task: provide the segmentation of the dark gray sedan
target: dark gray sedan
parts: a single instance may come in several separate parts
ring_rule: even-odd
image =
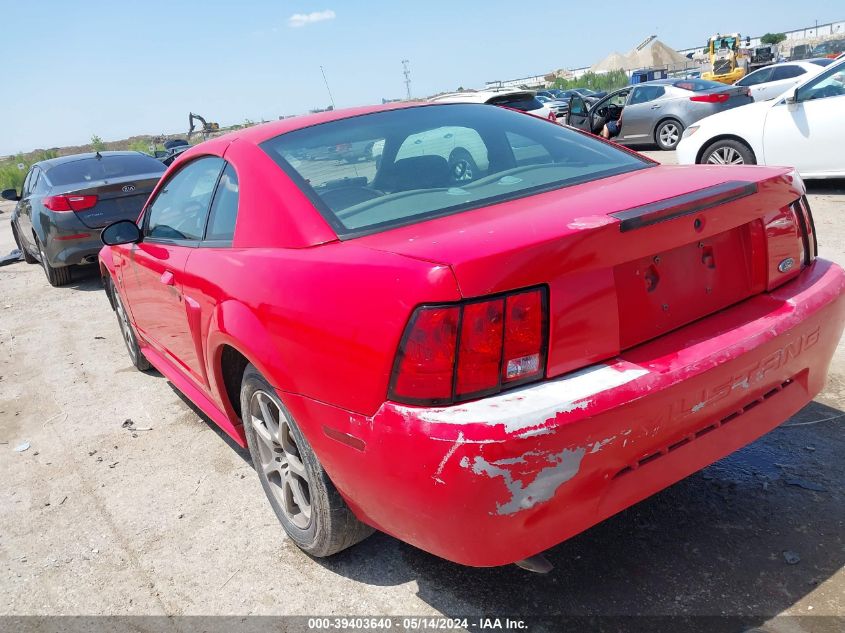
[[[706,116],[754,102],[747,88],[698,79],[663,79],[629,86],[611,93],[591,105],[576,95],[570,99],[570,108],[566,121],[568,125],[596,134],[600,133],[606,122],[621,120],[620,134],[612,140],[624,145],[657,144],[662,150],[671,150],[676,147],[685,128]]]
[[[20,194],[14,189],[3,190],[1,195],[4,199],[18,201],[11,218],[11,225],[15,240],[28,263],[41,262],[51,286],[62,286],[71,280],[71,265],[94,264],[101,246],[100,231],[107,225],[117,220],[137,218],[148,196],[166,168],[160,161],[140,152],[103,152],[68,156],[37,162],[30,167]]]

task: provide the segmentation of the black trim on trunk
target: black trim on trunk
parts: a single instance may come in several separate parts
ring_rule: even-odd
[[[715,186],[610,214],[613,217],[620,220],[620,232],[626,232],[695,213],[752,195],[757,192],[757,183],[742,181],[730,181]]]

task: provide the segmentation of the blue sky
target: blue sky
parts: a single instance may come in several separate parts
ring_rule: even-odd
[[[0,154],[87,142],[94,133],[109,141],[135,135],[186,130],[189,110],[225,125],[298,113],[329,103],[320,70],[323,65],[338,108],[404,96],[401,59],[410,59],[413,95],[422,96],[444,90],[484,85],[484,81],[534,75],[554,68],[588,66],[614,50],[627,51],[653,32],[676,49],[702,44],[713,31],[738,31],[753,35],[845,19],[845,7],[840,0],[772,0],[757,2],[651,0],[647,5],[611,0],[601,3],[494,0],[429,0],[422,2],[325,0],[232,2],[175,0],[110,1],[3,0],[0,6],[4,91],[0,104]]]

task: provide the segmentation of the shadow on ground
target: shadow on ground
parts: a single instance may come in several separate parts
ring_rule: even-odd
[[[555,568],[549,575],[535,575],[513,566],[487,569],[467,568],[442,560],[380,533],[331,559],[316,561],[336,573],[370,585],[393,585],[416,581],[420,598],[449,616],[504,614],[545,616],[638,615],[739,615],[745,626],[756,626],[789,608],[845,564],[845,505],[841,457],[845,450],[840,411],[815,401],[786,423],[744,449],[547,552]]]

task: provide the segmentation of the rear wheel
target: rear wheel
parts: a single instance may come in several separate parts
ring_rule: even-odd
[[[655,141],[661,149],[667,151],[674,150],[681,138],[684,127],[680,122],[673,120],[669,120],[661,122],[655,132]]]
[[[727,139],[717,141],[709,146],[702,155],[700,163],[706,164],[729,165],[756,165],[756,159],[753,152],[750,147],[739,141]]]
[[[242,380],[241,395],[241,409],[247,442],[253,463],[270,504],[288,536],[305,552],[316,557],[329,556],[359,542],[375,530],[357,520],[323,469],[289,412],[282,403],[275,390],[257,370],[254,366],[248,364]]]
[[[70,267],[53,267],[48,261],[41,241],[36,238],[36,242],[39,252],[39,257],[49,283],[56,288],[68,284],[71,280],[71,272]]]
[[[38,259],[33,256],[32,255],[21,241],[18,232],[13,222],[11,226],[14,239],[18,249],[20,250],[23,255],[25,263],[31,264],[38,263]]]
[[[139,347],[136,334],[117,290],[113,282],[109,280],[111,294],[113,298],[116,316],[120,327],[121,333],[127,348],[132,363],[139,371],[147,371],[152,367],[148,360],[144,356]]]

